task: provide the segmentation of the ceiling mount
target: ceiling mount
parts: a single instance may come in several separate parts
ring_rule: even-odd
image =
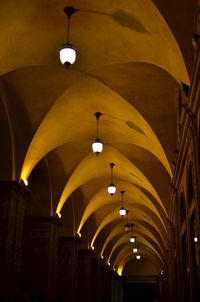
[[[64,12],[65,12],[68,18],[69,20],[70,18],[78,9],[75,9],[75,8],[71,6],[68,6],[64,8]]]

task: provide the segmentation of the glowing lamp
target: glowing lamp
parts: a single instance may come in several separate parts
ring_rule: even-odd
[[[99,134],[98,124],[100,117],[103,114],[99,112],[97,112],[93,115],[95,115],[97,124],[96,127],[96,138],[94,142],[92,144],[92,149],[94,153],[98,156],[100,152],[101,153],[103,150],[103,144],[101,140],[100,140],[98,136]]]
[[[136,238],[133,236],[130,237],[130,242],[133,243],[136,241]]]
[[[93,142],[92,147],[92,149],[95,154],[96,152],[96,156],[97,155],[102,152],[103,148],[103,142],[102,144],[101,140],[97,139]]]
[[[125,210],[122,206],[119,211],[120,216],[125,216],[126,214],[126,208]]]
[[[111,183],[108,187],[107,189],[109,194],[112,196],[115,194],[116,190],[116,189],[115,185]]]
[[[73,14],[78,10],[72,7],[68,6],[69,7],[65,7],[64,11],[67,16],[68,23],[67,34],[67,43],[63,45],[59,52],[60,59],[61,63],[65,65],[67,68],[75,62],[76,58],[76,49],[69,43],[70,19]]]
[[[69,44],[65,44],[60,50],[60,59],[61,63],[65,65],[67,67],[68,67],[74,63],[76,59],[76,49]]]

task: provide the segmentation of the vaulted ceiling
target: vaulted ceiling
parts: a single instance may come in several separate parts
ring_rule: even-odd
[[[101,0],[60,1],[18,0],[2,0],[0,4],[1,36],[0,59],[0,122],[1,144],[0,148],[1,180],[28,180],[31,198],[28,208],[28,215],[52,215],[61,214],[63,223],[59,233],[68,236],[82,234],[83,244],[90,248],[94,245],[96,253],[110,263],[121,274],[126,263],[136,256],[132,252],[133,245],[129,241],[130,233],[125,232],[124,226],[127,222],[133,225],[133,230],[141,256],[153,262],[158,271],[163,267],[168,242],[167,225],[170,206],[169,186],[173,173],[173,166],[169,163],[174,161],[177,147],[176,128],[177,107],[182,83],[188,85],[193,59],[192,38],[194,14],[194,7],[190,0],[184,2],[177,0],[172,3],[162,0],[131,0],[123,1]],[[59,49],[67,40],[67,20],[63,10],[67,6],[72,6],[79,10],[71,17],[70,28],[70,41],[77,50],[77,61],[67,69],[59,61]],[[91,145],[96,138],[96,125],[95,112],[102,112],[99,122],[99,136],[104,144],[103,152],[97,156],[92,152]],[[112,198],[107,191],[110,180],[110,162],[115,164],[113,171],[113,180],[117,188],[116,194]],[[124,207],[129,211],[128,217],[123,219],[118,215],[121,204],[121,196],[120,191],[124,191]]]

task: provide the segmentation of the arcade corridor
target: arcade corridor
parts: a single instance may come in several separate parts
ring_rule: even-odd
[[[200,48],[200,0],[78,0],[0,0],[0,139],[0,302],[32,301],[37,302],[82,302],[138,302],[195,302],[200,300],[200,208],[200,114],[199,110]]]

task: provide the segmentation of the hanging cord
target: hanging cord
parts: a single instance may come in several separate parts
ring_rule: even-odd
[[[67,44],[69,44],[69,39],[70,23],[70,19],[73,14],[77,11],[79,10],[74,8],[75,7],[68,6],[64,8],[64,11],[68,18],[67,27]]]
[[[97,112],[94,114],[96,116],[97,126],[97,139],[99,139],[98,134],[99,136],[98,123],[99,119],[102,114],[103,113]]]

